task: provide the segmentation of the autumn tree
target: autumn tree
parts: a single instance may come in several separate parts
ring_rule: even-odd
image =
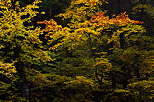
[[[28,75],[29,76],[27,71],[34,69],[39,70],[39,67],[46,63],[47,61],[51,61],[52,60],[50,56],[49,57],[49,52],[44,49],[46,48],[42,46],[42,42],[39,38],[39,37],[42,33],[39,27],[34,29],[32,26],[24,26],[24,23],[29,22],[31,22],[31,19],[39,12],[37,12],[33,10],[39,7],[35,5],[41,2],[40,1],[36,1],[31,4],[27,5],[24,7],[20,7],[19,2],[17,2],[13,5],[14,2],[11,0],[0,0],[0,10],[1,8],[0,14],[1,12],[0,21],[0,40],[1,46],[0,44],[1,53],[0,51],[1,54],[0,59],[1,57],[2,72],[9,75],[10,72],[7,72],[13,70],[12,68],[15,66],[17,72],[16,72],[18,77],[16,77],[18,81],[16,83],[16,87],[21,95],[22,98],[27,100],[27,102],[29,101],[29,82],[27,79]],[[9,69],[6,68],[11,68]]]
[[[126,93],[131,91],[125,90],[129,84],[140,80],[149,79],[149,74],[152,73],[152,67],[147,60],[150,57],[147,50],[143,50],[147,45],[143,42],[148,42],[149,37],[142,34],[146,32],[145,31],[144,27],[139,24],[143,24],[143,22],[131,20],[125,12],[121,13],[118,15],[111,17],[107,16],[107,12],[102,10],[101,5],[107,2],[98,0],[87,0],[83,1],[79,0],[72,0],[70,7],[65,11],[67,12],[57,15],[71,21],[68,23],[68,27],[63,27],[59,25],[52,19],[49,21],[37,22],[40,24],[45,24],[46,28],[42,31],[47,32],[46,39],[49,39],[48,43],[51,47],[49,48],[53,51],[58,52],[60,51],[59,55],[61,55],[56,58],[60,60],[58,61],[54,71],[55,73],[72,77],[74,77],[78,75],[87,77],[88,78],[92,78],[97,84],[94,90],[97,92],[101,91],[102,93],[98,100],[106,100],[107,102],[106,96],[114,91],[116,93]],[[121,96],[116,96],[119,101]],[[125,101],[126,97],[122,100]],[[114,92],[112,96],[114,97]],[[95,92],[94,97],[96,96]],[[117,88],[118,90],[114,90]]]
[[[14,74],[17,72],[15,66],[13,66],[13,63],[4,63],[2,60],[0,63],[0,79],[1,77],[0,82],[0,101],[3,101],[9,99],[7,100],[15,99],[13,100],[17,99],[18,100],[19,98],[18,93],[14,93],[15,90],[16,92],[16,88],[14,87],[14,83],[16,80],[16,78]]]
[[[113,15],[102,8],[107,4],[107,0],[73,0],[65,12],[55,16],[63,19],[67,25],[60,25],[53,19],[38,22],[38,24],[42,24],[46,26],[45,28],[35,27],[29,25],[37,15],[39,13],[34,9],[38,8],[37,4],[41,1],[35,0],[32,4],[28,4],[34,0],[28,0],[29,3],[23,7],[15,0],[0,0],[0,45],[1,52],[0,59],[0,101],[24,101],[28,102],[30,101],[34,102],[38,101],[45,102],[51,101],[62,102],[75,102],[79,101],[84,102],[102,102],[100,101],[109,102],[136,102],[143,101],[152,102],[153,96],[153,50],[152,38],[146,34],[146,29],[141,24],[145,23],[141,21],[131,20],[126,11],[118,14]],[[41,5],[46,5],[47,2],[53,4],[53,2],[44,0],[46,3]],[[136,10],[141,9],[138,7],[133,9]],[[60,1],[54,0],[55,4]],[[122,1],[124,0],[117,0]]]

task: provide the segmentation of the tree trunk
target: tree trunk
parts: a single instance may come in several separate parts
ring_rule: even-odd
[[[120,33],[120,48],[123,49],[124,49],[125,41],[123,32],[121,35]]]
[[[28,82],[26,77],[27,77],[25,70],[25,69],[30,67],[29,64],[25,64],[21,63],[17,62],[19,63],[16,63],[17,73],[20,79],[19,78],[20,82],[19,85],[19,89],[21,92],[21,96],[27,100],[22,102],[29,102],[29,95],[30,97],[29,92],[29,82]]]
[[[22,87],[22,97],[23,97],[27,100],[24,102],[29,102],[29,83],[28,83],[25,81],[24,80]]]
[[[116,77],[114,72],[111,72],[111,75],[112,87],[113,88],[115,89],[116,87],[116,78],[115,80]]]

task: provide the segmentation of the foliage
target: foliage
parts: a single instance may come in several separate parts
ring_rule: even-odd
[[[137,99],[144,102],[152,102],[151,98],[152,100],[154,96],[153,93],[154,89],[153,85],[154,87],[154,81],[150,80],[152,81],[148,80],[150,81],[144,81],[146,80],[142,81],[136,82],[130,84],[129,86],[131,89],[135,89],[132,91],[137,91],[133,93],[137,93],[136,97],[137,96],[139,97]]]
[[[142,25],[146,27],[147,31],[147,35],[150,36],[154,36],[152,35],[154,32],[153,26],[154,22],[153,23],[154,19],[154,16],[153,18],[154,14],[154,7],[152,1],[153,0],[149,0],[141,1],[143,0],[139,0],[135,2],[132,4],[136,6],[133,6],[132,11],[132,16],[133,18],[141,20],[145,22],[145,23]]]
[[[21,81],[17,84],[27,83],[26,75],[27,75],[25,71],[26,69],[38,66],[42,65],[42,64],[52,60],[48,53],[48,51],[45,51],[45,46],[43,49],[42,42],[39,38],[39,37],[42,33],[40,30],[40,28],[35,28],[35,29],[31,26],[24,26],[24,23],[29,22],[31,22],[31,20],[37,13],[37,12],[33,10],[39,7],[35,5],[41,2],[40,1],[36,1],[31,4],[21,8],[20,7],[19,3],[17,1],[14,6],[11,0],[5,1],[6,0],[1,0],[0,2],[0,6],[1,12],[0,10],[1,15],[0,20],[0,35],[1,51],[1,55],[0,57],[3,63],[1,64],[3,69],[2,70],[3,73],[2,74],[8,77],[12,75],[10,71],[14,72],[13,71],[15,65],[15,67],[17,72],[16,72],[19,78],[18,81]],[[14,86],[16,85],[14,84],[13,84],[13,80],[10,80],[13,85]],[[23,90],[21,85],[21,88],[18,88],[18,90]],[[24,93],[25,92],[21,93],[23,95]],[[12,101],[14,100],[12,97]],[[17,77],[14,78],[17,79]],[[8,64],[11,63],[13,64]]]
[[[64,7],[67,3],[60,4],[61,0],[45,0],[40,4],[41,1],[37,0],[30,0],[26,1],[22,0],[19,2],[15,0],[0,0],[0,46],[0,59],[0,101],[19,101],[30,102],[28,101],[37,102],[75,102],[79,101],[84,102],[152,102],[153,98],[153,76],[153,37],[148,33],[152,32],[148,30],[146,25],[149,20],[137,21],[143,19],[132,20],[126,11],[116,15],[107,15],[111,13],[103,8],[107,4],[107,0],[72,0],[69,7],[64,12],[57,15],[58,19],[62,18],[65,23],[58,24],[55,19],[51,19],[48,17],[43,21],[39,21],[38,24],[45,25],[45,28],[30,26],[38,20],[41,12],[44,11],[51,16],[53,13],[56,14],[62,11],[53,12],[55,8],[54,7],[60,6]],[[145,12],[151,20],[153,16],[152,5],[144,4],[144,1],[140,0],[135,0],[133,4],[140,4],[133,8],[134,14]],[[41,7],[39,10],[38,3]],[[35,11],[37,8],[39,12]]]
[[[63,27],[59,25],[52,19],[49,21],[37,22],[40,24],[45,24],[46,28],[42,31],[47,32],[46,37],[49,41],[50,49],[58,53],[59,55],[57,58],[59,61],[56,66],[55,73],[72,77],[79,76],[84,76],[92,78],[98,85],[92,90],[98,92],[101,90],[102,93],[107,93],[99,100],[107,100],[104,98],[112,93],[114,94],[124,92],[116,97],[124,97],[123,94],[126,90],[121,88],[127,88],[127,84],[134,82],[135,80],[148,79],[149,73],[152,73],[152,67],[145,61],[148,57],[148,51],[141,49],[147,47],[147,45],[143,45],[144,41],[148,41],[148,37],[142,34],[145,33],[145,29],[141,25],[143,22],[131,20],[125,12],[111,18],[108,16],[106,16],[106,12],[101,10],[100,5],[105,1],[93,1],[89,2],[77,0],[72,1],[70,6],[65,12],[57,16],[63,17],[65,19],[69,19],[68,27]],[[129,92],[128,98],[132,95],[129,90],[125,92]],[[119,90],[115,90],[114,93],[110,90],[117,88]],[[124,100],[127,98],[125,97]]]
[[[16,69],[14,65],[13,67],[13,63],[3,63],[1,60],[0,65],[0,74],[1,78],[0,83],[0,97],[3,97],[3,99],[8,98],[6,99],[11,99],[17,97],[15,93],[13,96],[13,90],[15,90],[14,86],[13,85],[14,81],[16,81],[16,79],[14,73],[16,73]]]

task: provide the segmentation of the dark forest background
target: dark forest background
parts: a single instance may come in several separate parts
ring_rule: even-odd
[[[149,0],[86,0],[87,4],[80,0],[42,0],[42,3],[37,0],[0,0],[0,55],[0,102],[153,102],[154,100],[154,19],[154,0]],[[106,18],[108,22],[103,22]],[[83,36],[78,36],[82,32]],[[89,25],[85,25],[87,21]],[[98,26],[94,26],[95,22]],[[71,1],[77,1],[75,3]],[[93,2],[98,4],[92,4]],[[105,26],[100,24],[106,24]],[[78,34],[75,38],[75,34]]]

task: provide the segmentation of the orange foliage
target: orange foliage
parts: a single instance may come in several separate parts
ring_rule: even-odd
[[[96,27],[97,26],[107,25],[110,24],[114,24],[118,25],[123,26],[129,23],[137,24],[141,24],[144,23],[140,21],[130,20],[131,19],[127,16],[129,15],[126,15],[126,12],[124,12],[120,14],[114,18],[111,18],[110,20],[109,16],[105,16],[105,13],[99,12],[100,13],[96,13],[94,17],[93,15],[90,21],[92,22],[90,23],[97,23]]]
[[[38,22],[38,24],[45,24],[46,26],[46,28],[41,31],[45,32],[49,32],[46,35],[46,37],[50,37],[52,39],[48,41],[51,43],[59,39],[60,38],[63,38],[61,39],[60,39],[60,43],[57,44],[52,47],[54,49],[61,45],[65,43],[71,42],[71,47],[82,44],[82,43],[86,42],[89,38],[89,34],[94,37],[95,41],[98,40],[101,35],[101,31],[107,29],[108,29],[113,25],[114,25],[118,27],[122,26],[126,26],[129,24],[142,24],[143,22],[132,20],[126,14],[126,12],[122,13],[117,16],[113,18],[109,18],[109,16],[106,16],[105,13],[101,12],[97,12],[99,13],[96,13],[92,16],[91,16],[90,20],[85,20],[81,22],[82,21],[77,21],[73,19],[73,22],[68,24],[69,27],[64,27],[64,28],[60,25],[58,25],[52,18],[50,21],[46,21]],[[108,37],[108,43],[114,40],[116,41],[120,41],[117,39],[119,38],[118,35],[113,35],[112,38]],[[79,16],[75,16],[76,18]],[[121,32],[123,32],[122,29]],[[118,34],[120,33],[115,33]],[[139,29],[138,27],[137,29]],[[98,42],[100,42],[99,40]]]
[[[51,21],[44,20],[46,21],[38,22],[36,23],[41,24],[45,24],[46,26],[46,27],[43,31],[47,32],[52,31],[56,31],[62,29],[62,26],[58,25],[57,22],[52,19],[49,20]]]

